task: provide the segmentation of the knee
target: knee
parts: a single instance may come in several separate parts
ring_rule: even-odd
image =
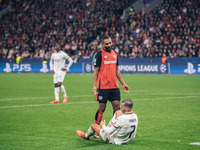
[[[114,106],[113,107],[114,113],[118,111],[119,109],[120,111],[120,105],[116,105]]]
[[[116,118],[120,116],[124,114],[119,110],[118,109],[115,113],[115,118]]]
[[[99,111],[104,112],[106,108],[106,106],[99,106],[98,110],[101,110]]]
[[[92,124],[91,126],[92,127],[90,128],[94,130],[95,126],[96,125],[98,124]]]

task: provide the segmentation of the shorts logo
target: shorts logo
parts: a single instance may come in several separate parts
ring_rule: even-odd
[[[103,99],[103,96],[99,96],[98,99],[101,100]]]
[[[104,58],[107,58],[107,56],[104,56]]]
[[[117,58],[115,57],[117,56],[113,55],[114,58]]]

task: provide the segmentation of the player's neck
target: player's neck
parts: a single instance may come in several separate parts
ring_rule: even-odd
[[[112,49],[110,51],[105,49],[104,47],[103,50],[109,53],[111,53]]]

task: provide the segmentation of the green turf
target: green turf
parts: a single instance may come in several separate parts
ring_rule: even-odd
[[[200,149],[200,146],[190,145],[187,143],[200,142],[200,76],[174,75],[123,75],[124,79],[131,89],[129,94],[125,94],[121,89],[122,99],[129,98],[134,99],[134,111],[138,116],[139,120],[139,124],[136,138],[127,145],[118,146],[104,143],[102,140],[92,138],[90,141],[83,140],[76,135],[76,129],[86,131],[90,124],[94,122],[94,116],[99,103],[94,101],[95,96],[92,93],[92,74],[87,74],[83,75],[77,74],[67,74],[64,83],[69,99],[67,104],[57,104],[51,105],[48,103],[54,99],[54,92],[52,74],[26,74],[22,73],[16,74],[10,74],[2,73],[0,76],[0,150],[46,150],[83,149],[87,150],[99,149],[104,150],[109,149],[132,150],[191,150]],[[112,108],[109,102],[107,108],[104,114],[103,118],[108,122],[112,115]],[[59,98],[62,99],[62,94]]]

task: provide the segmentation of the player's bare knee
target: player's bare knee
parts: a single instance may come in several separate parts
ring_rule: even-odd
[[[124,114],[119,110],[118,109],[115,113],[115,118],[116,118],[120,116]]]
[[[113,106],[114,113],[115,112],[117,111],[120,110],[120,105],[115,105],[117,106]]]
[[[106,108],[107,107],[99,107],[99,110],[102,112],[104,112]]]
[[[100,126],[97,124],[92,124],[91,126],[92,130],[96,131],[97,126]]]
[[[99,111],[104,112],[106,108],[106,103],[99,103],[99,107],[98,110],[101,110]]]

